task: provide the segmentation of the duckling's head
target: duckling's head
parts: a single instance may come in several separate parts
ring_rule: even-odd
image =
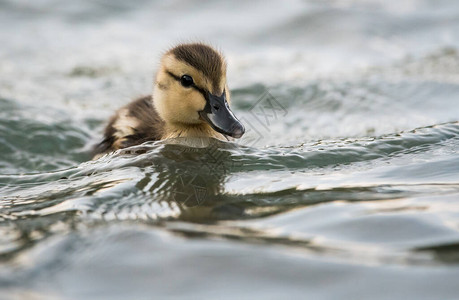
[[[191,44],[181,44],[166,52],[162,58],[160,67],[156,76],[153,95],[153,103],[160,117],[170,126],[180,127],[209,126],[219,133],[239,139],[245,132],[244,127],[230,109],[230,94],[226,82],[226,63],[224,57],[218,52],[209,46],[199,43]]]

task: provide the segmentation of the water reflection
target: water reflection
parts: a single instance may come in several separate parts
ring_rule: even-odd
[[[459,264],[459,242],[455,243],[452,243],[436,245],[426,247],[422,247],[414,248],[413,251],[420,253],[427,253],[432,255],[434,260],[446,264]]]

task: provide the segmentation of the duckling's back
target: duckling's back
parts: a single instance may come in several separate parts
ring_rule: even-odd
[[[95,158],[99,157],[104,154],[120,149],[135,145],[141,144],[147,141],[153,141],[161,139],[164,128],[164,121],[158,115],[153,105],[151,96],[145,96],[135,100],[118,110],[111,118],[105,129],[103,141],[95,147],[93,153]]]

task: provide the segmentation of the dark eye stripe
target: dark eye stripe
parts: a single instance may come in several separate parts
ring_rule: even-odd
[[[166,71],[168,74],[169,75],[175,79],[175,80],[180,81],[180,77],[178,76],[177,76],[171,72],[167,70]]]
[[[207,93],[205,89],[201,88],[194,83],[189,87],[191,87],[200,92],[207,101]],[[178,76],[171,72],[172,71],[166,70],[166,73],[177,81],[180,82],[181,82],[181,77]]]

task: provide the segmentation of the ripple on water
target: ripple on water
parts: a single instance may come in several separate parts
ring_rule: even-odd
[[[313,253],[339,258],[360,253],[369,261],[388,261],[395,263],[429,264],[435,262],[428,249],[455,239],[457,230],[446,227],[443,222],[454,222],[451,216],[458,212],[448,199],[457,195],[459,188],[454,178],[458,168],[452,163],[457,157],[459,123],[453,122],[375,138],[329,140],[304,144],[293,147],[260,149],[234,145],[211,140],[209,146],[198,148],[182,145],[180,139],[172,143],[157,142],[133,147],[64,170],[38,174],[0,176],[2,198],[0,218],[5,234],[3,238],[9,247],[2,249],[1,256],[6,259],[23,251],[55,232],[66,231],[83,219],[90,223],[121,221],[138,221],[159,226],[174,221],[188,221],[170,232],[225,238],[297,248]],[[451,154],[450,168],[442,168],[442,177],[417,176],[425,166],[423,161],[437,151]],[[437,205],[420,205],[415,203],[435,193],[439,198]],[[438,207],[449,216],[432,223],[438,216]],[[232,220],[254,220],[243,224],[231,224]],[[441,250],[442,255],[453,262],[448,250]],[[229,222],[215,227],[209,225],[221,221]],[[412,210],[426,212],[411,217]],[[393,228],[406,228],[400,232]],[[416,179],[411,182],[405,176]]]
[[[85,147],[89,136],[87,130],[69,120],[65,116],[59,115],[58,117],[40,108],[34,108],[22,105],[12,100],[0,99],[0,172],[3,174],[13,174],[23,172],[32,172],[49,171],[72,166],[77,162],[86,160],[88,157]]]

